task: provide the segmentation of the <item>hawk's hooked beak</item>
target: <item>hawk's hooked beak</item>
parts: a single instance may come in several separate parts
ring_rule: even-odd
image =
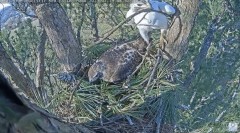
[[[135,9],[140,10],[140,9],[151,8],[151,5],[149,3],[143,4],[145,3],[138,3],[137,5],[136,3]]]
[[[94,77],[89,78],[89,82],[92,83],[98,80],[99,79],[101,79],[103,75],[101,72],[97,72],[96,75],[92,76]]]

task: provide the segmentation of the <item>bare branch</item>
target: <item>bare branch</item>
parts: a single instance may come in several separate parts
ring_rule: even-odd
[[[98,19],[96,15],[97,15],[96,12],[97,11],[96,8],[95,3],[96,5],[95,0],[90,0],[90,14],[91,18],[90,19],[91,23],[91,27],[93,31],[93,34],[94,40],[98,40],[99,39],[98,28],[97,21]]]
[[[133,76],[139,71],[141,67],[144,63],[149,53],[151,46],[152,46],[151,43],[149,43],[146,49],[146,53],[142,56],[142,61],[141,62],[131,74],[131,75],[128,76],[127,79],[123,85],[123,87],[128,87],[129,85],[129,83]]]
[[[79,26],[78,24],[77,33],[77,40],[79,45],[81,45],[81,31],[82,27],[85,17],[85,13],[86,3],[84,2],[82,6],[81,17],[82,17]]]
[[[157,62],[156,62],[154,67],[148,80],[148,82],[144,90],[144,93],[146,93],[150,85],[152,80],[156,74],[158,67],[162,58],[161,57],[161,50],[162,49],[158,48],[157,57]]]
[[[43,30],[40,38],[41,39],[39,44],[37,48],[37,62],[36,79],[36,86],[38,90],[38,92],[42,101],[42,102],[46,103],[48,102],[44,100],[47,100],[47,95],[45,90],[44,89],[44,78],[45,64],[44,60],[45,56],[45,45],[47,38],[47,36],[45,30]]]
[[[190,85],[192,81],[196,76],[199,71],[201,65],[204,60],[205,60],[208,50],[209,49],[214,38],[214,34],[217,30],[217,27],[219,23],[220,19],[220,17],[216,17],[212,22],[209,27],[208,30],[207,34],[204,39],[202,46],[198,55],[195,60],[193,64],[194,64],[194,69],[187,77],[184,83],[183,82],[183,86],[187,89]]]
[[[102,42],[116,31],[116,30],[129,21],[134,17],[139,14],[145,12],[156,12],[161,13],[167,16],[169,16],[169,15],[163,12],[159,11],[152,10],[151,8],[148,8],[141,10],[133,14],[121,22],[116,26],[109,32],[108,33],[107,35],[106,35],[98,41],[97,42],[96,41],[94,45],[100,44]]]

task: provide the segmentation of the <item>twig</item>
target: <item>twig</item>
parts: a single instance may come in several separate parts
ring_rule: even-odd
[[[154,67],[150,76],[147,84],[144,90],[144,95],[148,89],[148,87],[149,87],[152,80],[156,74],[158,66],[159,66],[161,59],[161,54],[160,56],[161,52],[160,48],[158,48],[157,55],[157,61]]]
[[[224,114],[225,112],[226,114],[226,110],[225,110],[221,112],[215,120],[215,122],[219,122],[222,117]]]
[[[33,18],[39,18],[35,15],[27,14],[26,12],[22,11],[20,12],[27,16]]]
[[[146,59],[146,57],[147,57],[151,47],[151,43],[149,43],[146,49],[146,53],[145,54],[142,58],[142,59],[141,63],[137,66],[134,72],[130,75],[128,77],[126,81],[123,85],[125,86],[129,86],[128,85],[130,81],[133,76],[134,74],[135,76],[135,74],[141,67]]]
[[[229,0],[225,0],[226,5],[228,10],[232,13],[234,14],[232,15],[239,16],[240,14],[235,8],[234,10],[234,8]]]
[[[147,8],[142,10],[141,10],[133,14],[124,20],[116,26],[114,27],[116,28],[114,28],[105,36],[101,39],[98,41],[94,43],[96,44],[92,44],[95,45],[100,44],[102,42],[112,34],[120,27],[125,24],[125,23],[129,21],[134,17],[139,14],[145,12],[156,12],[161,13],[167,16],[169,16],[169,15],[161,11],[152,10],[151,8]],[[91,47],[92,45],[88,46]]]
[[[156,129],[156,133],[160,133],[161,131],[161,124],[163,120],[163,116],[165,112],[166,106],[163,102],[162,97],[160,97],[160,103],[158,104],[160,104],[158,108],[158,113],[155,119],[156,125],[157,123]]]
[[[149,12],[146,12],[142,18],[141,19],[136,25],[140,25],[139,24],[145,17]]]
[[[73,86],[72,90],[73,90],[69,99],[68,107],[69,105],[70,107],[73,97],[74,93],[75,93],[79,86],[81,82],[81,80],[78,80],[78,81],[75,86]]]
[[[196,96],[197,92],[195,91],[192,96],[190,100],[189,106],[190,105],[192,104],[194,99]]]
[[[130,116],[126,115],[126,118],[128,122],[131,126],[134,125],[134,124],[131,119]]]

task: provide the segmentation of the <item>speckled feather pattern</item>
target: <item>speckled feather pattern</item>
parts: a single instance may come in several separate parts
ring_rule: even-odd
[[[137,40],[129,42],[114,46],[101,55],[99,59],[91,66],[88,73],[89,78],[90,82],[97,74],[97,73],[101,73],[99,78],[105,81],[114,83],[122,81],[128,77],[136,68],[139,64],[141,62],[142,58],[141,54],[145,54],[144,53],[146,49],[147,45],[141,38]]]

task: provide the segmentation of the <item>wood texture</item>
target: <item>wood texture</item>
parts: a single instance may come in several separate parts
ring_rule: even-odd
[[[76,68],[78,64],[80,64],[82,57],[82,51],[81,45],[77,43],[72,27],[72,25],[64,10],[59,3],[47,3],[43,4],[35,5],[35,8],[36,14],[39,20],[43,26],[46,32],[50,42],[55,50],[59,59],[60,62],[63,66],[65,70],[69,72],[74,70],[75,66]]]
[[[177,4],[177,11],[172,21],[172,23],[170,28],[167,34],[167,38],[165,39],[169,42],[168,43],[165,47],[165,51],[166,51],[175,59],[180,60],[183,55],[186,52],[188,44],[188,38],[194,25],[195,19],[197,15],[199,7],[201,0],[179,0]]]
[[[17,65],[13,62],[11,58],[6,52],[1,43],[0,44],[0,67],[10,74],[11,76],[11,77],[15,84],[27,95],[32,98],[35,98],[34,93],[36,89],[34,82],[27,76],[24,76],[24,75]]]

